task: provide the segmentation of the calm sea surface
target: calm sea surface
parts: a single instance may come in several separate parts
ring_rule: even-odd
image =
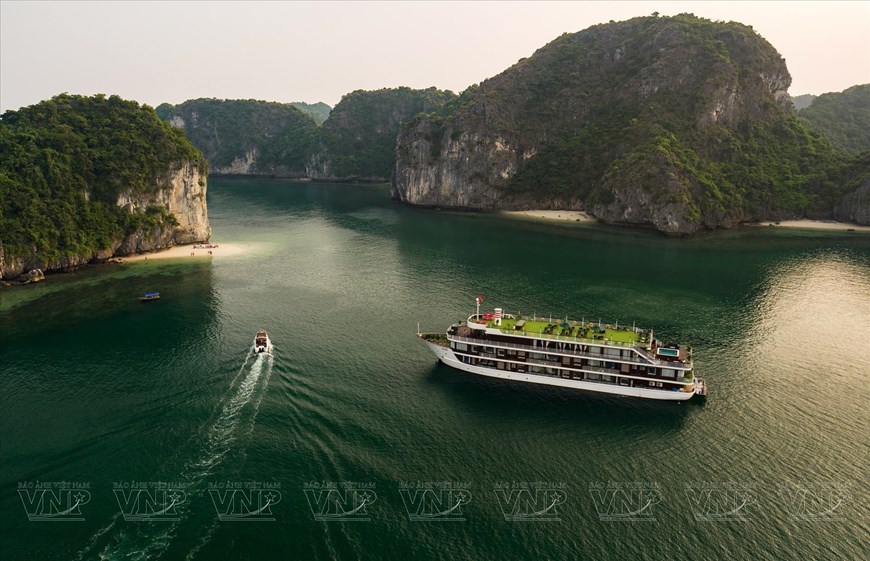
[[[200,261],[156,261],[101,267],[0,293],[0,559],[22,559],[416,559],[739,559],[867,559],[870,527],[867,486],[870,481],[870,235],[749,228],[680,241],[649,232],[407,208],[391,202],[385,187],[213,179],[208,194],[214,242],[247,244],[245,254]],[[477,294],[490,309],[652,326],[659,337],[693,344],[697,370],[711,388],[707,403],[656,403],[482,380],[441,366],[413,333],[444,328],[472,312]],[[256,330],[267,328],[276,348],[272,358],[248,354]],[[159,289],[161,301],[141,305],[138,294]]]

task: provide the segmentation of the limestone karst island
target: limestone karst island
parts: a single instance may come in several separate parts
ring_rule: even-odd
[[[870,160],[866,130],[841,132],[842,123],[867,121],[867,86],[857,86],[841,95],[859,105],[838,118],[823,96],[800,116],[787,92],[792,77],[777,50],[747,25],[708,21],[686,14],[673,17],[642,17],[563,35],[501,73],[457,95],[448,91],[401,88],[350,92],[337,105],[206,99],[150,108],[112,96],[83,97],[64,94],[31,107],[5,113],[2,120],[3,221],[0,272],[7,280],[36,269],[46,272],[68,270],[82,264],[209,239],[206,203],[207,165],[215,175],[282,177],[326,181],[390,182],[394,199],[413,205],[483,211],[541,209],[578,211],[605,223],[651,227],[668,234],[683,235],[749,223],[807,218],[870,225]]]

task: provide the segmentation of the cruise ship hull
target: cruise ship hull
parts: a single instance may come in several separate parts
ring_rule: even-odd
[[[684,401],[693,397],[696,392],[676,391],[666,391],[594,382],[561,378],[536,374],[512,372],[467,364],[459,360],[451,348],[423,340],[441,362],[458,370],[483,376],[514,381],[567,388],[613,395],[618,395],[668,401]]]

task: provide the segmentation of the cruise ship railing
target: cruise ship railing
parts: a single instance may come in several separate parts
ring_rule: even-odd
[[[631,357],[617,357],[572,350],[568,349],[561,350],[557,349],[549,349],[527,345],[522,345],[513,343],[489,341],[482,339],[478,339],[455,335],[450,335],[451,339],[479,346],[490,346],[505,347],[532,353],[544,353],[553,352],[597,360],[604,361],[621,361],[648,366],[661,366],[667,368],[674,368],[678,366],[672,363],[649,358],[641,354],[637,354]],[[504,358],[502,357],[497,357],[493,352],[486,355],[489,358]],[[685,363],[681,365],[684,368],[691,365]],[[485,356],[482,352],[480,356]]]
[[[582,344],[588,344],[600,346],[616,346],[641,351],[632,358],[638,357],[642,361],[633,361],[624,357],[611,357],[604,355],[567,350],[549,349],[527,345],[521,345],[502,342],[498,342],[498,345],[523,350],[532,350],[532,352],[557,352],[601,360],[611,359],[616,360],[626,360],[640,364],[660,366],[667,368],[679,368],[674,363],[647,357],[642,352],[649,352],[639,344],[632,344],[600,339],[587,339],[543,334],[512,330],[499,330],[502,334],[510,336],[520,335],[551,340],[551,341]],[[450,335],[452,337],[478,345],[486,345],[486,340],[462,337],[457,335]],[[682,368],[691,367],[691,350],[690,348],[687,360],[682,363]],[[490,342],[491,346],[496,342]]]
[[[501,329],[500,332],[506,335],[517,335],[532,336],[538,338],[543,338],[551,340],[576,343],[616,346],[628,348],[634,348],[646,343],[646,341],[625,342],[602,338],[583,338],[564,335],[560,335],[534,332],[519,331],[515,330]]]

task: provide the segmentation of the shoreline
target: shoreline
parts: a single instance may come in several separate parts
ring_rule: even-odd
[[[749,222],[741,223],[740,226],[757,227],[772,227],[794,229],[859,232],[870,233],[870,226],[864,226],[856,224],[826,220],[797,219],[792,220]],[[511,211],[502,210],[499,214],[506,216],[540,219],[563,222],[600,223],[602,222],[584,211],[570,210],[533,210]]]
[[[170,259],[185,259],[208,258],[237,255],[244,253],[248,248],[241,244],[225,243],[217,244],[191,244],[177,245],[164,249],[151,252],[110,258],[106,263],[127,263],[151,260]]]
[[[769,227],[795,229],[823,230],[836,231],[849,231],[870,233],[870,226],[864,226],[856,224],[823,220],[797,219],[799,220],[765,221],[750,223],[744,223],[743,225],[754,227]]]
[[[599,220],[589,215],[585,211],[573,210],[532,210],[510,211],[504,210],[499,212],[504,215],[509,216],[531,218],[569,222],[597,223]]]
[[[8,278],[0,279],[0,289],[37,284],[41,284],[49,280],[53,275],[70,274],[78,270],[103,268],[108,265],[172,259],[180,259],[187,260],[239,255],[249,250],[251,246],[247,244],[227,243],[217,244],[185,244],[151,252],[132,255],[128,256],[112,257],[104,261],[84,263],[67,270],[53,270],[44,274],[42,278],[35,281],[24,280],[24,275],[14,278]],[[209,245],[213,247],[205,247]]]

